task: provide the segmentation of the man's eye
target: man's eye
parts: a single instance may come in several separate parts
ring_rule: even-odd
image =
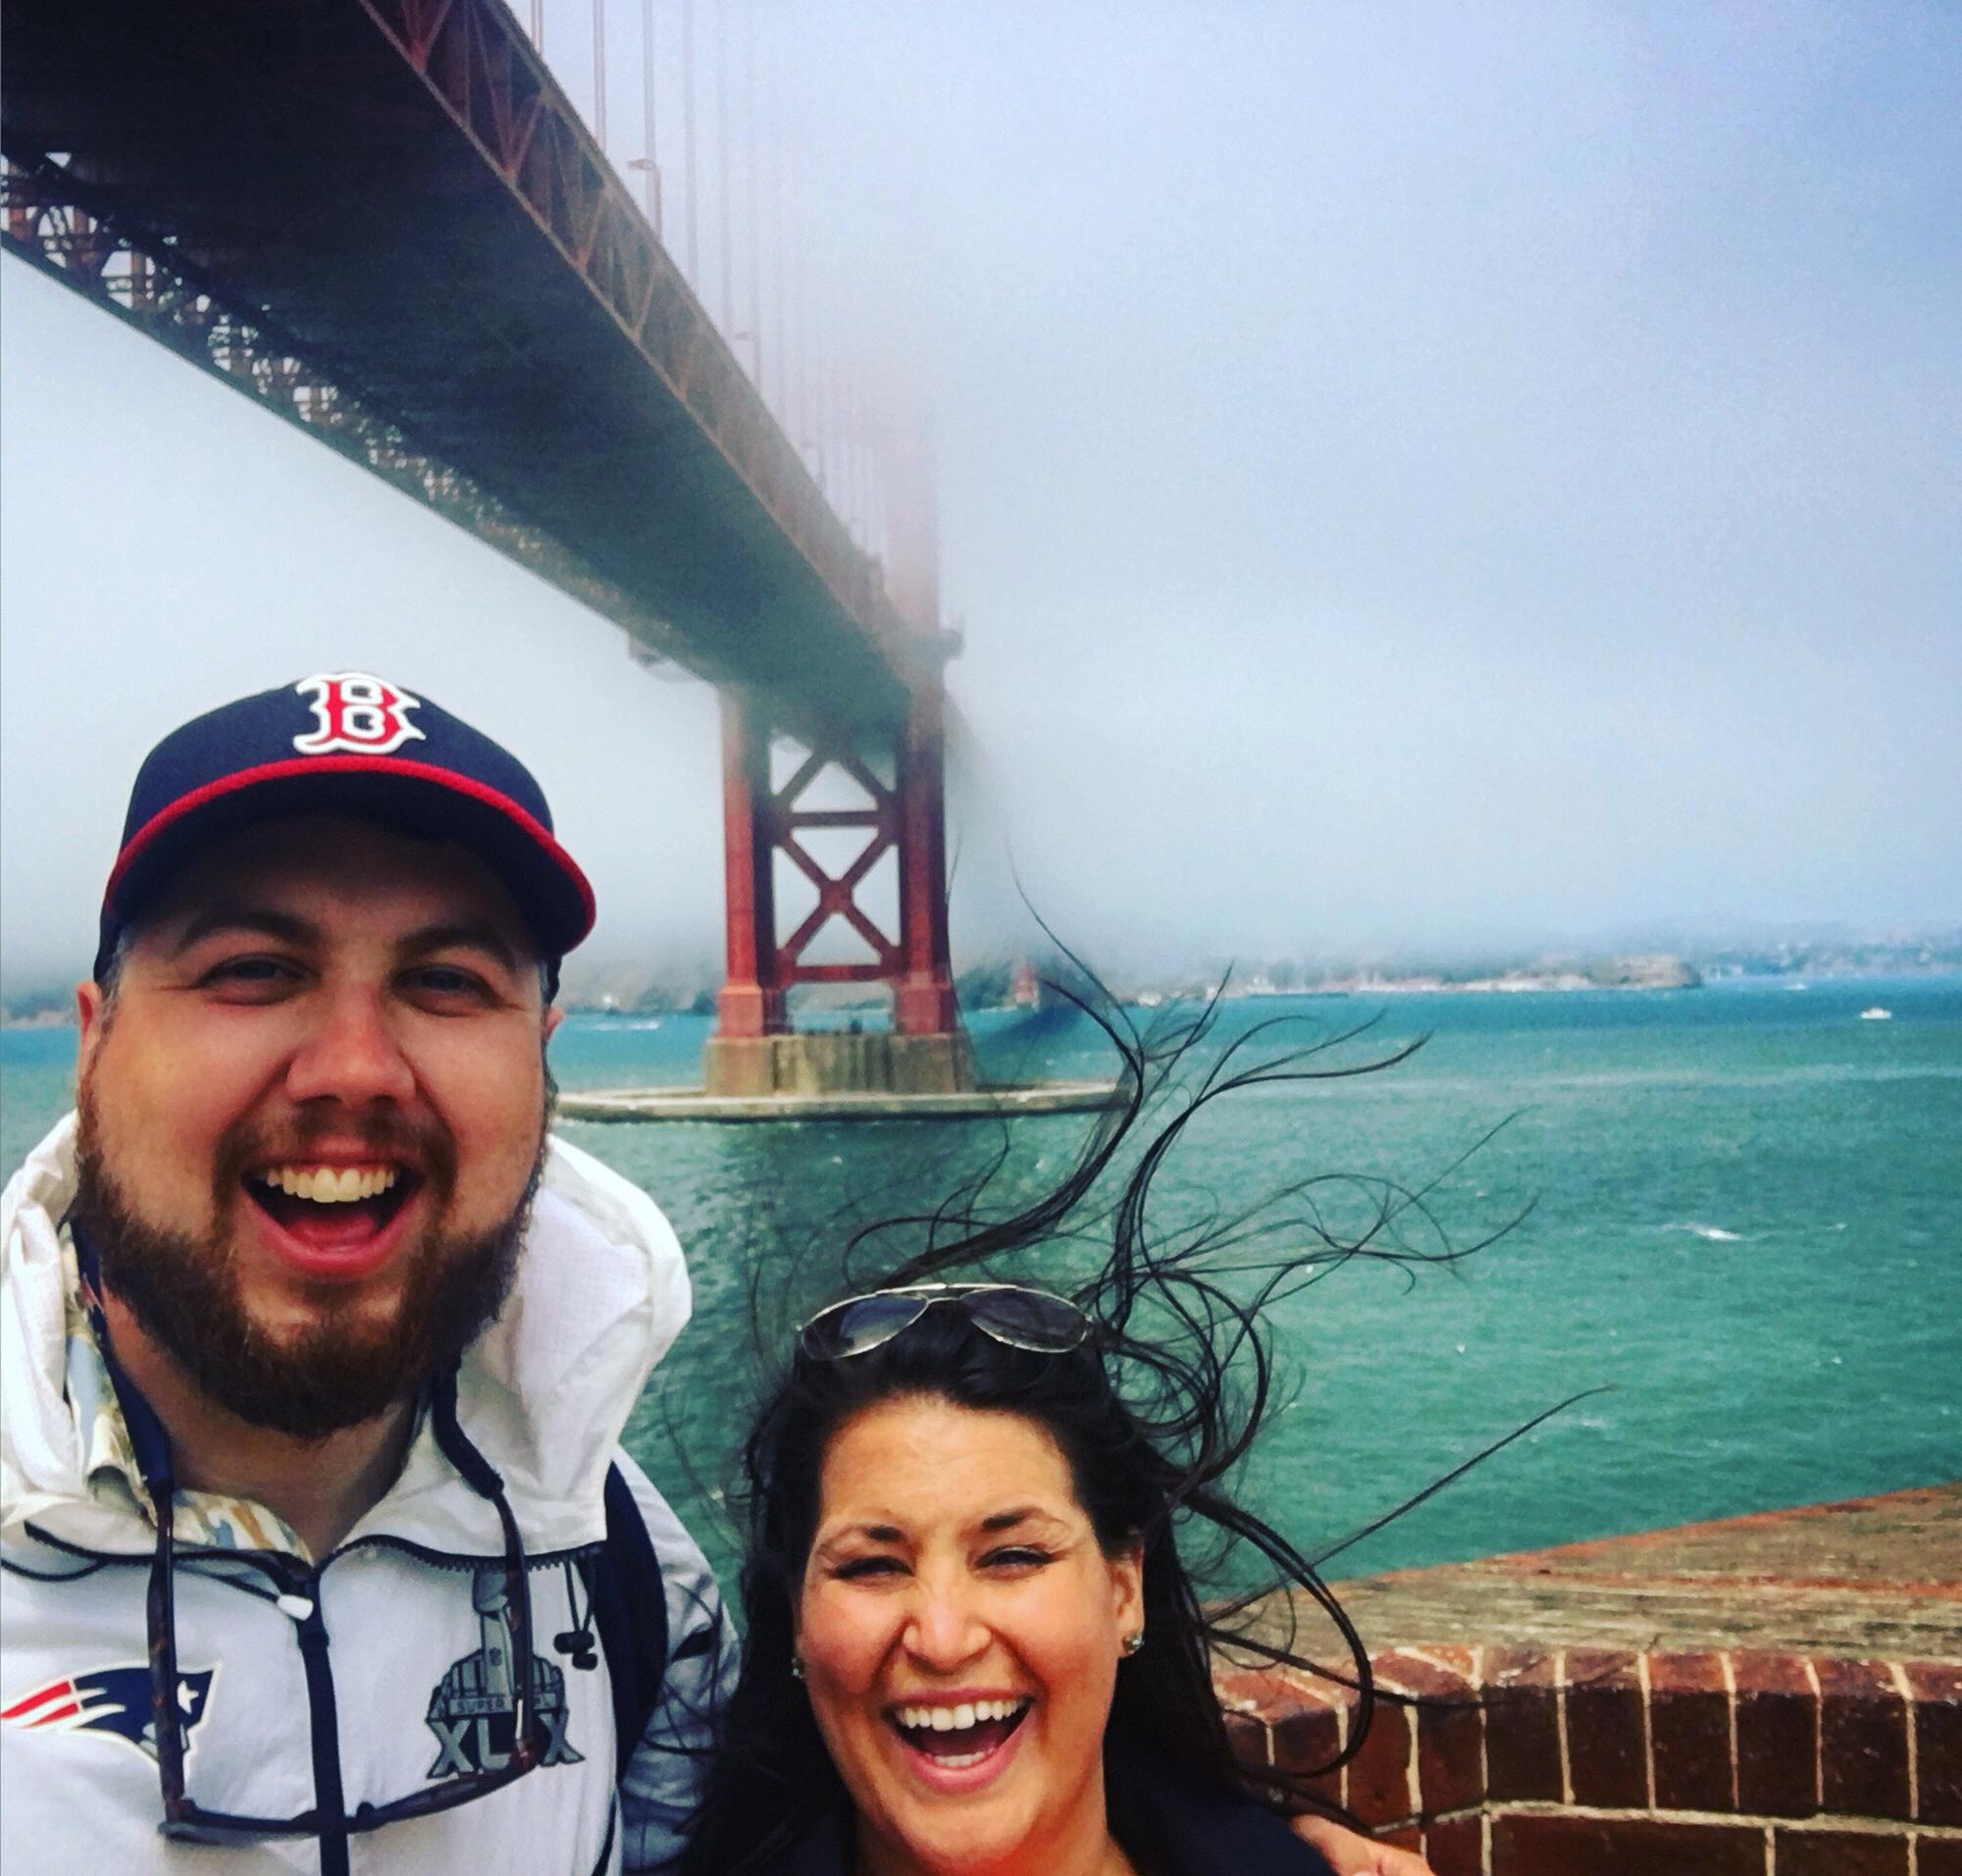
[[[272,987],[293,980],[298,976],[297,967],[286,960],[263,955],[225,959],[208,968],[199,979],[201,984],[216,987]]]
[[[490,988],[480,975],[464,967],[445,965],[426,965],[408,973],[407,982],[412,989],[432,997],[448,1000],[483,999],[491,996]]]

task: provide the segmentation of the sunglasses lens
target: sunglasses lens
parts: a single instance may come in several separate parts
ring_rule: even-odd
[[[1076,1349],[1086,1338],[1088,1324],[1082,1313],[1064,1299],[1033,1290],[1006,1288],[978,1293],[966,1305],[974,1323],[1000,1341],[1034,1352],[1057,1354]]]
[[[931,1299],[920,1295],[896,1292],[863,1296],[821,1313],[805,1325],[799,1341],[804,1355],[816,1360],[846,1359],[868,1352],[893,1338],[920,1318]]]

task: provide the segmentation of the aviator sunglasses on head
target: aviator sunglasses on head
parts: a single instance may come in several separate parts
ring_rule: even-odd
[[[953,1283],[923,1282],[879,1290],[832,1304],[808,1319],[797,1331],[797,1348],[803,1357],[818,1361],[844,1360],[870,1352],[908,1329],[937,1304],[957,1308],[975,1328],[1005,1346],[1045,1354],[1064,1354],[1081,1346],[1091,1333],[1090,1320],[1071,1302],[1055,1294],[1019,1285],[982,1282]]]

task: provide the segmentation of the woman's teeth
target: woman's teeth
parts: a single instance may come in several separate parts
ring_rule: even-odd
[[[397,1182],[398,1171],[394,1167],[347,1168],[282,1166],[264,1169],[256,1175],[265,1184],[287,1195],[325,1204],[347,1203],[376,1197],[391,1188]]]
[[[913,1730],[944,1732],[970,1730],[977,1722],[1006,1720],[1014,1716],[1027,1705],[1027,1700],[986,1700],[948,1706],[907,1706],[897,1709],[896,1718],[901,1726]]]
[[[916,1703],[893,1709],[893,1719],[909,1746],[945,1770],[961,1770],[981,1764],[1002,1748],[1028,1712],[1032,1701],[1025,1697],[933,1705]]]

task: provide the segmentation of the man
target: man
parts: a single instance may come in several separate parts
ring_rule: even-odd
[[[328,673],[223,706],[167,736],[139,772],[104,903],[94,978],[79,988],[78,1104],[6,1188],[0,1347],[6,1412],[0,1520],[7,1641],[0,1689],[0,1866],[11,1872],[152,1869],[584,1872],[660,1866],[678,1851],[731,1649],[703,1559],[617,1439],[649,1370],[687,1320],[689,1285],[672,1230],[644,1193],[546,1133],[558,962],[592,927],[591,888],[554,837],[543,794],[515,757],[428,700],[366,673]]]

